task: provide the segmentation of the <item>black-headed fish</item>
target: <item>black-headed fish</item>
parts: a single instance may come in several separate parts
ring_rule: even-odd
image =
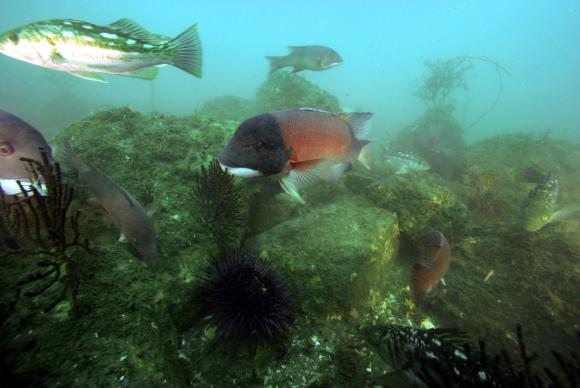
[[[446,274],[449,268],[451,257],[449,243],[443,234],[438,231],[432,231],[425,234],[423,242],[425,251],[425,258],[419,263],[415,263],[412,268],[411,289],[415,300],[417,301],[428,295],[432,294],[436,291],[438,284]]]
[[[241,176],[275,176],[279,178],[282,187],[289,195],[300,203],[305,203],[297,190],[319,178],[327,179],[338,178],[342,172],[356,161],[362,148],[369,142],[366,138],[373,113],[333,113],[310,109],[293,110],[264,113],[249,119],[240,124],[232,138],[218,157],[220,163],[230,174]]]
[[[31,125],[14,115],[0,109],[0,186],[5,194],[10,195],[19,194],[21,190],[16,181],[21,181],[24,187],[30,184],[40,183],[30,181],[35,177],[31,177],[26,165],[20,158],[26,158],[42,162],[42,158],[41,149],[45,152],[49,162],[52,160],[51,148],[41,133]]]
[[[317,45],[311,46],[289,46],[291,53],[286,56],[269,56],[265,57],[270,61],[270,73],[274,72],[279,69],[286,67],[293,67],[292,73],[294,73],[305,70],[321,71],[340,65],[343,61],[339,54],[334,50],[328,47]]]
[[[398,151],[396,152],[389,152],[385,153],[385,160],[387,164],[394,169],[396,174],[406,174],[411,172],[422,171],[428,171],[431,167],[428,162],[424,160],[416,154],[412,152],[408,151]]]
[[[169,40],[164,36],[151,33],[133,21],[124,18],[110,24],[102,26],[83,21],[70,19],[57,19],[33,23],[12,30],[0,35],[0,53],[36,65],[70,73],[81,78],[104,82],[101,73],[121,75],[149,80],[154,79],[159,71],[156,65],[171,64],[197,77],[201,77],[201,45],[195,24],[174,39]]]
[[[144,261],[151,262],[157,257],[157,247],[154,229],[146,209],[129,193],[110,178],[95,168],[91,167],[77,156],[68,141],[64,139],[63,144],[65,162],[69,163],[78,173],[80,178],[84,181],[97,204],[104,209],[121,231],[121,241],[125,240],[137,250]]]

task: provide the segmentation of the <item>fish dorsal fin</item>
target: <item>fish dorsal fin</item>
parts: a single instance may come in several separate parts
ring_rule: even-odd
[[[123,195],[128,202],[130,206],[130,207],[134,207],[134,204],[132,199],[128,192],[123,188],[119,186],[120,189]]]
[[[127,18],[122,18],[108,25],[108,27],[128,35],[141,41],[145,43],[157,45],[162,44],[168,42],[160,35],[151,33],[137,23]]]
[[[358,141],[369,140],[369,134],[371,126],[371,120],[374,114],[370,112],[357,112],[345,113],[341,112],[336,114],[337,116],[346,122],[352,132],[353,135]]]
[[[294,51],[302,49],[309,46],[288,46],[288,49],[292,52],[296,52]]]
[[[304,107],[296,109],[299,111],[312,112],[314,112],[328,114],[332,114],[334,113],[330,112],[324,110],[312,108]]]

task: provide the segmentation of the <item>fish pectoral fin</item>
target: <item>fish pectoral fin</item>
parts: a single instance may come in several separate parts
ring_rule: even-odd
[[[140,25],[132,20],[127,18],[122,18],[108,25],[111,28],[128,35],[133,38],[137,39],[143,42],[148,44],[159,45],[167,42],[168,41],[161,36],[150,32]]]
[[[305,202],[298,191],[298,190],[295,184],[289,177],[285,177],[280,180],[280,184],[283,190],[294,200],[303,205],[305,205]]]
[[[77,77],[88,80],[93,81],[104,83],[108,83],[108,81],[104,80],[99,74],[88,72],[69,72],[69,74],[70,74]]]
[[[126,236],[121,232],[120,236],[119,237],[118,242],[123,243],[127,243],[128,241]]]
[[[285,192],[298,202],[302,204],[306,204],[298,192],[298,188],[307,186],[321,179],[330,180],[337,180],[344,171],[351,163],[337,163],[331,160],[317,159],[300,162],[294,162],[290,164],[291,168],[287,176],[281,179],[280,183]]]
[[[156,78],[159,72],[159,68],[156,66],[150,66],[152,67],[147,67],[136,70],[132,72],[123,73],[119,73],[119,75],[146,80],[152,80]]]
[[[557,222],[564,219],[568,218],[574,215],[575,214],[580,212],[580,206],[574,206],[570,207],[566,207],[559,210],[555,212],[552,216],[549,221],[549,223]]]

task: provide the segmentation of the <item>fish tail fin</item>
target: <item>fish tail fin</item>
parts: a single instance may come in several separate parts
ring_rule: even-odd
[[[201,43],[197,29],[197,24],[195,24],[189,28],[168,43],[168,46],[174,51],[173,64],[177,67],[199,78],[202,78],[202,52]]]
[[[287,66],[284,60],[287,57],[279,56],[266,56],[266,57],[270,62],[270,69],[269,73],[271,74],[276,71],[286,66]]]
[[[352,112],[350,113],[338,113],[343,116],[343,118],[346,122],[350,129],[354,137],[360,142],[364,142],[363,146],[370,142],[369,136],[370,132],[371,124],[371,120],[374,114],[370,112]]]
[[[415,263],[412,268],[411,288],[414,300],[417,301],[421,299],[431,292],[435,291],[437,283],[437,279],[435,279],[435,274],[430,269],[419,263]]]
[[[73,148],[67,138],[62,141],[62,150],[60,153],[60,157],[62,165],[66,168],[70,170],[74,170],[78,173],[82,173],[90,171],[90,167],[76,155]]]

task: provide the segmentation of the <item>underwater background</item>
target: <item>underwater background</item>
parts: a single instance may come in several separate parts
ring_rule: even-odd
[[[580,386],[580,238],[580,4],[576,1],[365,1],[359,4],[343,1],[246,2],[206,1],[6,1],[0,14],[0,34],[36,21],[71,18],[102,26],[127,17],[155,34],[175,37],[196,22],[202,49],[202,78],[197,78],[173,66],[162,66],[154,81],[104,74],[107,84],[91,81],[0,55],[0,112],[7,111],[36,127],[52,147],[52,155],[26,166],[46,184],[47,192],[35,188],[25,199],[0,194],[0,386],[80,386],[180,387],[235,386],[294,387],[355,386]],[[293,194],[277,177],[237,178],[225,172],[226,150],[244,121],[264,113],[310,107],[357,118],[356,112],[373,112],[371,131],[361,140],[360,158],[334,179],[316,181]],[[268,56],[286,56],[290,46],[321,45],[337,50],[343,63],[320,71],[271,71]],[[129,230],[111,212],[96,187],[104,187],[126,199],[153,237]],[[129,245],[119,242],[119,228],[129,239]],[[153,238],[155,248],[141,244]]]

